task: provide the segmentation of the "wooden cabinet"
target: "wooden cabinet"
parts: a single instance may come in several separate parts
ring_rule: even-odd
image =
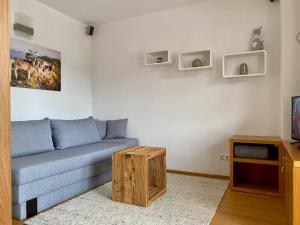
[[[231,148],[230,155],[230,176],[231,180],[230,185],[230,189],[234,191],[238,191],[259,194],[275,196],[282,196],[283,194],[282,158],[282,151],[281,138],[277,137],[268,137],[246,136],[234,136],[230,138],[230,144]],[[262,145],[268,148],[268,152],[272,152],[273,157],[269,157],[265,159],[250,158],[240,157],[235,154],[235,145],[242,145],[249,146],[260,146]]]
[[[230,176],[231,180],[230,185],[231,190],[254,193],[258,194],[278,196],[279,197],[284,198],[286,211],[288,218],[288,225],[300,225],[300,144],[292,146],[291,141],[283,141],[279,138],[273,137],[238,136],[233,136],[230,140],[231,151],[230,158]],[[278,150],[278,159],[266,160],[242,158],[236,157],[234,153],[234,147],[236,143],[255,144],[269,144],[277,146]]]
[[[285,200],[286,208],[289,224],[290,225],[300,225],[300,150],[297,145],[291,145],[291,141],[283,141],[283,150],[284,148],[283,157],[283,172],[285,179],[284,178],[285,184],[285,196],[284,194]]]

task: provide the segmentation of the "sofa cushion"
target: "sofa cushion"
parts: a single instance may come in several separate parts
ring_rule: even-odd
[[[59,151],[53,151],[40,154],[32,155],[23,157],[13,158],[12,163],[12,179],[13,185],[19,185],[28,183],[37,180],[72,170],[79,168],[105,160],[111,158],[112,153],[126,148],[127,146],[116,143],[97,143],[94,144],[78,147],[71,148]]]
[[[96,187],[104,184],[112,180],[112,175],[111,171],[107,171],[91,178],[86,179],[70,185],[64,186],[64,187],[48,193],[37,197],[37,203],[38,201],[37,208],[38,213],[43,211],[63,202],[79,195]],[[23,220],[27,218],[27,212],[26,201],[21,203],[17,203],[13,204],[13,218],[20,220]],[[45,225],[45,223],[39,223],[39,225]],[[58,223],[60,224],[65,224],[67,223]]]
[[[106,121],[102,121],[102,120],[95,119],[96,126],[98,130],[98,132],[100,136],[101,139],[105,138],[106,135],[107,123]]]
[[[128,148],[134,147],[139,145],[139,140],[135,138],[123,138],[121,139],[111,139],[103,140],[100,142],[107,143],[113,143],[125,145]]]
[[[126,137],[126,133],[127,127],[128,119],[121,119],[119,120],[108,120],[107,123],[106,139],[124,138]]]
[[[51,192],[68,185],[93,177],[105,172],[110,171],[112,167],[112,163],[111,159],[106,159],[106,160],[77,169],[69,171],[52,176],[41,179],[28,183],[16,186],[13,186],[12,190],[13,192],[13,203],[21,203],[45,194]]]
[[[12,153],[12,157],[16,157],[29,155],[54,150],[51,134],[50,119],[43,119],[45,120],[27,121],[16,121],[11,123],[11,137]]]
[[[56,149],[63,149],[91,144],[96,143],[101,141],[94,119],[90,116],[89,118],[77,120],[51,120],[51,125],[53,140]]]

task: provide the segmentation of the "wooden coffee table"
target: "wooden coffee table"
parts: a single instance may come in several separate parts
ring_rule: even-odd
[[[140,146],[113,153],[112,160],[112,199],[116,201],[139,206],[146,207],[159,197],[166,192],[166,148]]]

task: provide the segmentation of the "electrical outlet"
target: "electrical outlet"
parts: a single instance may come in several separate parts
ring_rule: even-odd
[[[230,155],[226,154],[224,156],[225,161],[229,161],[229,156]]]
[[[225,161],[229,161],[229,155],[227,154],[220,154],[219,157],[219,159]]]

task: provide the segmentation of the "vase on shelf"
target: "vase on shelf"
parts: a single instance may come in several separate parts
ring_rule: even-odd
[[[158,57],[157,59],[157,63],[162,63],[163,62],[163,58],[162,57]]]
[[[201,67],[202,65],[202,61],[199,59],[195,59],[194,61],[193,59],[192,66],[193,67]]]
[[[246,63],[242,63],[240,66],[240,75],[248,75],[248,65]]]

